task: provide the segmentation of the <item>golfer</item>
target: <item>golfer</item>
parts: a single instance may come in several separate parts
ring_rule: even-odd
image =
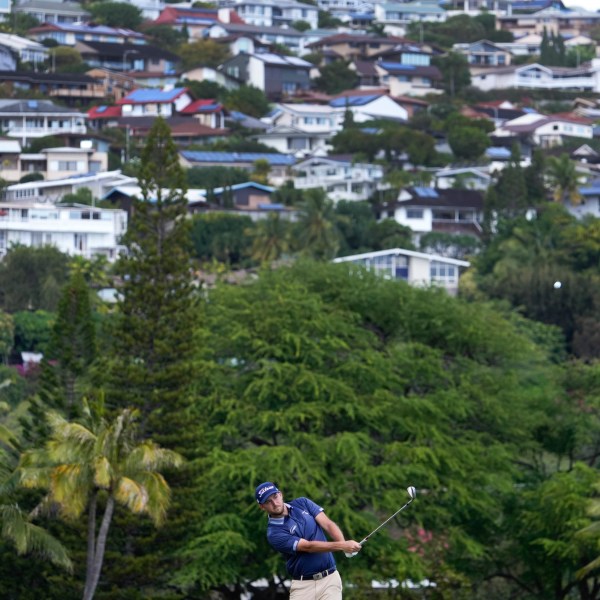
[[[291,577],[290,600],[340,600],[342,596],[342,584],[332,552],[339,551],[350,553],[359,551],[362,547],[355,540],[346,541],[340,528],[326,516],[323,509],[308,498],[301,497],[285,503],[281,492],[273,482],[264,482],[256,488],[255,496],[260,508],[268,514],[267,538],[270,545],[285,557],[287,570]],[[328,542],[325,533],[333,540]]]

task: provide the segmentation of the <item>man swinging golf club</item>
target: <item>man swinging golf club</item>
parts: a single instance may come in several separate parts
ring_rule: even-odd
[[[286,558],[286,567],[292,579],[290,590],[290,600],[340,600],[342,596],[342,584],[332,552],[337,551],[353,554],[361,550],[361,545],[353,540],[346,541],[339,526],[326,516],[323,509],[308,498],[300,497],[285,503],[281,492],[273,482],[265,482],[256,487],[255,496],[260,508],[268,514],[267,538],[270,545]],[[326,533],[332,541],[327,541]]]

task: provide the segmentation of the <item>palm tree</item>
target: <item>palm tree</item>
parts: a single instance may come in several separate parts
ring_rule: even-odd
[[[318,259],[330,259],[334,257],[340,244],[341,236],[336,224],[336,217],[333,203],[327,197],[323,189],[309,189],[305,194],[305,200],[299,205],[297,227],[297,235],[296,240],[301,253]]]
[[[157,526],[164,520],[170,499],[170,488],[158,470],[181,465],[182,459],[177,453],[161,448],[150,441],[136,440],[138,411],[127,409],[123,410],[111,421],[105,420],[103,403],[101,399],[93,408],[84,401],[84,421],[80,423],[67,421],[57,413],[47,414],[52,435],[44,448],[26,453],[21,459],[21,482],[25,487],[46,489],[48,493],[38,508],[40,512],[50,509],[58,510],[59,515],[66,519],[77,519],[83,514],[87,514],[87,551],[86,574],[83,600],[91,600],[94,596],[101,572],[107,538],[116,503],[122,504],[135,514],[148,514]],[[101,499],[105,504],[98,528],[98,512]]]
[[[20,555],[33,552],[46,558],[56,565],[71,571],[72,565],[66,550],[59,541],[42,528],[31,521],[31,517],[18,505],[13,496],[18,482],[14,470],[18,462],[19,453],[17,440],[9,429],[0,424],[0,536],[13,544]]]
[[[247,232],[252,239],[252,244],[250,253],[252,259],[262,263],[264,262],[268,263],[278,259],[289,251],[289,230],[288,223],[282,219],[278,213],[270,213],[266,219],[259,221],[255,227]]]
[[[550,185],[554,188],[553,195],[554,200],[558,202],[564,202],[568,201],[575,206],[581,201],[581,196],[578,189],[579,183],[579,176],[576,169],[575,163],[569,158],[568,154],[563,154],[559,157],[548,157],[546,175]]]

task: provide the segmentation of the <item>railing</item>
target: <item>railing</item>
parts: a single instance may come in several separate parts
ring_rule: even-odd
[[[515,82],[515,87],[524,87],[546,89],[588,88],[593,90],[595,86],[593,78],[575,77],[551,79],[540,79],[521,77],[516,77]]]
[[[102,98],[107,94],[102,86],[94,86],[91,88],[82,89],[60,88],[51,89],[48,96],[54,97],[61,96],[59,97],[88,98]]]

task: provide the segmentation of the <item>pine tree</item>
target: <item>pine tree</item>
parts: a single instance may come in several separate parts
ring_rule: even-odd
[[[178,154],[165,121],[157,118],[142,153],[139,180],[142,197],[134,202],[132,218],[124,241],[129,251],[117,267],[123,278],[115,338],[114,357],[116,361],[111,372],[109,402],[121,408],[132,406],[140,409],[142,434],[156,436],[163,445],[177,442],[179,431],[170,429],[189,399],[182,391],[188,387],[192,375],[189,362],[193,353],[195,309],[195,289],[192,283],[190,229],[187,211],[185,174],[178,161]]]
[[[202,373],[195,360],[195,342],[198,308],[191,264],[190,221],[187,217],[186,182],[185,174],[178,161],[178,153],[165,120],[157,119],[151,130],[141,157],[139,176],[141,197],[134,202],[131,221],[124,241],[128,251],[116,267],[123,280],[113,334],[113,341],[102,384],[106,390],[107,403],[114,409],[136,408],[140,413],[140,435],[192,459],[202,452],[199,432],[202,419],[195,412],[192,383]],[[117,556],[107,551],[106,587],[120,588],[127,597],[146,597],[177,568],[174,564],[177,546],[188,536],[195,536],[195,525],[201,520],[194,511],[201,510],[197,492],[188,488],[191,480],[187,466],[176,473],[166,474],[174,495],[167,526],[158,531],[116,513],[114,535],[108,542],[116,549],[127,548]]]
[[[25,440],[31,443],[46,438],[49,431],[45,417],[48,410],[59,411],[66,419],[72,419],[80,414],[82,392],[80,382],[89,373],[89,369],[96,356],[96,337],[88,286],[81,270],[72,274],[60,297],[56,321],[53,327],[49,348],[42,361],[40,381],[37,394],[30,399],[28,413],[22,421]]]

